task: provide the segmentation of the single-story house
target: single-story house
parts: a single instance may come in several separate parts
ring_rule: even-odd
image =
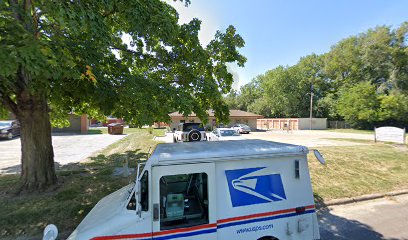
[[[67,133],[65,132],[72,133],[88,133],[89,125],[88,116],[85,114],[81,115],[81,116],[73,114],[69,113],[71,114],[68,114],[68,121],[70,122],[70,126],[68,127],[59,128],[55,127],[52,128],[52,132],[62,132]],[[9,115],[9,120],[11,120],[16,119],[15,115],[11,113]]]
[[[249,112],[238,110],[230,110],[229,118],[230,122],[229,121],[228,125],[232,125],[240,123],[248,125],[251,129],[255,130],[257,127],[257,119],[263,118],[263,116]],[[193,113],[185,117],[179,112],[174,112],[169,114],[171,120],[170,127],[171,129],[176,128],[180,123],[191,122],[201,123],[201,120],[197,117],[195,113]],[[208,124],[213,126],[217,125],[214,114],[213,110],[209,110],[207,111],[209,118]]]
[[[327,129],[327,118],[312,118],[312,122],[311,123],[310,118],[264,118],[262,119],[258,119],[257,122],[257,129],[262,130],[271,130],[275,129],[288,130],[286,129],[293,130],[310,130],[310,122],[312,126],[312,130],[322,130]]]

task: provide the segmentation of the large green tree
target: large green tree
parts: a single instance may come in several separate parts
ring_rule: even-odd
[[[204,48],[200,43],[198,37],[201,22],[197,19],[182,25],[178,25],[178,12],[165,1],[155,0],[104,1],[92,0],[77,1],[19,0],[0,1],[0,97],[1,107],[13,112],[21,123],[22,163],[22,189],[42,189],[56,183],[51,136],[50,118],[58,119],[70,112],[87,113],[91,115],[113,114],[137,125],[168,120],[168,112],[174,109],[186,114],[193,111],[205,120],[207,116],[205,110],[212,108],[220,122],[228,118],[228,109],[221,96],[229,92],[233,79],[227,68],[227,63],[235,62],[242,67],[246,59],[237,50],[245,45],[243,39],[237,34],[233,26],[229,26],[225,32],[218,31],[212,41]]]
[[[370,128],[376,125],[408,125],[406,114],[406,99],[408,95],[408,21],[394,29],[387,26],[380,26],[357,35],[345,39],[332,46],[330,52],[320,55],[312,54],[301,58],[298,63],[292,66],[280,66],[256,77],[254,81],[242,87],[240,93],[235,96],[238,105],[243,102],[247,105],[248,110],[270,117],[304,117],[309,116],[310,93],[314,93],[313,116],[322,117],[339,120],[344,119],[356,127],[365,128]],[[244,89],[249,89],[256,94],[244,94]],[[239,101],[239,99],[250,99],[250,101]]]
[[[357,84],[349,88],[343,88],[338,101],[338,111],[345,119],[352,126],[357,128],[372,127],[374,123],[378,120],[378,114],[377,112],[380,104],[376,95],[376,87],[372,84],[370,82],[366,81]]]

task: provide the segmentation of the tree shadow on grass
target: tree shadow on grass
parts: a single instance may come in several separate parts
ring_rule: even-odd
[[[61,233],[59,239],[66,239],[69,235],[95,205],[101,199],[111,193],[127,185],[135,179],[134,175],[127,177],[117,176],[113,176],[113,170],[118,167],[122,167],[122,163],[126,158],[129,163],[129,167],[136,167],[138,163],[142,162],[146,160],[147,154],[139,149],[119,154],[105,155],[100,154],[91,158],[89,162],[83,163],[74,163],[63,165],[56,163],[56,167],[58,179],[58,185],[41,193],[35,192],[16,195],[14,190],[19,182],[19,176],[15,174],[7,175],[0,175],[0,226],[0,239],[40,239],[44,228],[48,224],[52,223],[57,225]]]
[[[105,165],[118,167],[122,166],[125,161],[127,161],[129,165],[129,167],[136,167],[138,163],[142,162],[147,160],[148,153],[142,152],[141,153],[141,149],[137,149],[132,151],[127,151],[123,153],[115,153],[107,156],[102,154],[92,157],[90,157],[91,162],[87,163],[84,164],[87,165],[91,165],[98,166]]]
[[[350,239],[357,240],[398,240],[393,238],[385,238],[382,234],[377,232],[371,227],[365,224],[358,221],[354,220],[347,219],[336,215],[331,214],[329,207],[325,205],[323,200],[318,194],[314,194],[316,204],[318,221],[319,221],[320,234],[322,240],[346,240]]]

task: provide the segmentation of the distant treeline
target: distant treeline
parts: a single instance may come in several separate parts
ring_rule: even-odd
[[[370,128],[374,126],[385,125],[408,126],[408,21],[395,28],[384,26],[376,27],[358,35],[347,38],[332,46],[330,52],[320,55],[312,54],[301,58],[295,66],[280,66],[254,78],[251,82],[241,87],[240,91],[232,91],[224,98],[231,108],[244,110],[270,117],[309,117],[310,96],[313,92],[313,115],[317,117],[326,117],[332,120],[346,120],[353,128]]]

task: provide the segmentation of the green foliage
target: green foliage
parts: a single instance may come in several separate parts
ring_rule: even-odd
[[[248,110],[269,117],[308,117],[310,108],[310,93],[313,92],[313,116],[339,120],[344,119],[354,126],[361,128],[370,128],[375,125],[408,125],[407,109],[408,85],[408,22],[404,22],[396,29],[386,26],[380,26],[355,36],[344,39],[333,46],[329,52],[321,55],[312,54],[301,58],[295,66],[278,67],[258,76],[249,83],[243,86],[239,94],[234,96],[235,104],[244,110]]]
[[[0,106],[0,119],[8,119],[9,115],[9,111],[8,111],[2,106]]]
[[[237,102],[239,109],[246,111],[249,110],[250,106],[254,104],[255,100],[261,97],[262,95],[262,88],[260,87],[260,83],[258,79],[255,78],[249,83],[241,87],[240,92],[240,93],[237,97]]]
[[[369,82],[361,82],[350,88],[343,88],[340,97],[338,101],[338,111],[345,119],[349,123],[354,127],[359,128],[368,127],[372,124],[378,120],[378,116],[377,111],[379,107],[379,103],[378,99],[376,95],[376,87]],[[364,123],[370,124],[368,126],[362,125]]]
[[[229,108],[230,109],[238,109],[238,98],[237,100],[238,93],[233,88],[224,98],[225,101]]]
[[[286,67],[280,66],[272,70],[268,71],[263,75],[257,76],[250,84],[246,85],[241,88],[241,95],[236,98],[239,100],[244,99],[248,110],[269,117],[304,117],[309,115],[309,109],[310,93],[312,90],[317,98],[325,95],[327,87],[322,70],[323,61],[321,56],[313,54],[301,59],[297,65],[290,67]],[[314,105],[315,112],[319,112],[321,105]]]
[[[383,95],[379,96],[380,106],[379,113],[379,120],[382,121],[392,121],[403,122],[407,123],[408,121],[408,96],[400,93],[394,93],[396,94],[388,95]]]
[[[19,94],[19,75],[26,74],[25,86],[32,95],[45,94],[51,108],[51,115],[54,124],[60,126],[65,124],[66,114],[72,112],[78,114],[86,113],[94,117],[113,114],[139,126],[157,121],[169,121],[168,112],[176,110],[188,115],[193,111],[206,120],[206,109],[214,109],[219,120],[228,119],[228,109],[222,98],[222,94],[229,92],[233,81],[232,76],[227,70],[227,63],[235,62],[242,67],[247,59],[237,51],[244,46],[244,41],[233,26],[229,26],[224,32],[218,31],[206,48],[201,45],[198,38],[201,22],[197,19],[182,25],[178,25],[178,12],[167,3],[159,0],[103,1],[41,1],[12,2],[0,1],[0,66],[0,99],[14,99],[5,106],[14,112],[13,105],[18,104],[14,97]],[[183,1],[188,5],[190,1]]]

